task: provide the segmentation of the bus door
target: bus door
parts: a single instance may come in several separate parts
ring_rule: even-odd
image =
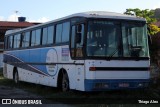
[[[83,60],[84,54],[84,46],[83,48],[84,44],[84,24],[76,24],[72,26],[71,31],[71,56],[74,61],[74,72],[75,76],[74,77],[75,83],[75,87],[78,91],[78,89],[82,89],[82,88],[84,85],[85,70],[84,69],[84,58]]]

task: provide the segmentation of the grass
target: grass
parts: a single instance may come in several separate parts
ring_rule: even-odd
[[[122,99],[126,100],[133,99],[133,100],[139,98],[139,99],[152,98],[159,98],[160,100],[160,86],[158,85],[154,85],[150,88],[147,90],[123,90],[115,91],[97,92],[84,92],[76,91],[62,92],[56,88],[40,85],[29,83],[24,82],[20,82],[20,84],[15,84],[13,81],[13,80],[6,79],[4,78],[2,72],[2,68],[0,71],[0,85],[6,85],[4,86],[14,87],[29,91],[30,92],[39,95],[44,97],[42,98],[46,98],[50,100],[54,100],[59,98],[60,99],[66,99],[73,100],[77,101],[74,99],[82,100],[81,104],[82,103],[85,103],[85,99],[86,100],[90,99],[96,102],[96,100],[100,100],[109,99],[107,98],[114,100],[114,99],[118,100]],[[105,104],[101,105],[102,104],[96,104],[95,107],[111,107]],[[86,104],[87,105],[82,104],[83,105],[77,105],[75,106],[82,107],[89,107],[94,105]],[[117,107],[114,105],[110,106],[113,107]],[[128,107],[124,105],[123,105],[123,107]],[[139,106],[142,107],[144,106]],[[150,107],[152,106],[147,106]],[[133,105],[132,107],[134,107]]]
[[[56,97],[61,98],[75,98],[78,96],[74,93],[76,93],[75,91],[63,92],[62,92],[56,88],[52,87],[45,86],[31,83],[23,82],[18,83],[20,84],[15,84],[13,80],[7,79],[3,77],[3,72],[1,68],[0,70],[0,85],[8,86],[10,87],[14,87],[29,91],[30,92],[43,96],[45,98],[58,98]],[[84,95],[80,96],[80,98],[84,97],[82,96]]]
[[[11,80],[5,79],[3,76],[3,70],[4,69],[0,68],[0,85],[10,86],[13,87],[15,85],[13,81]]]

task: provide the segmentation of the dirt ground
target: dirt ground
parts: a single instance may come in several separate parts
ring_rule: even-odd
[[[30,93],[21,89],[14,88],[14,87],[0,86],[0,97],[5,98],[42,98],[42,97],[32,93]]]
[[[26,99],[32,99],[33,97],[33,101],[35,99],[42,99],[44,98],[40,96],[26,91],[24,90],[12,87],[4,86],[0,86],[0,98],[6,99],[11,99],[13,100],[14,98],[19,99],[23,99],[21,100]],[[23,107],[70,107],[70,105],[62,104],[43,104],[42,102],[42,105],[25,105],[24,103]],[[18,107],[23,105],[18,104],[20,105],[13,105],[15,104],[9,105],[0,104],[0,107]],[[0,99],[1,100],[3,99]],[[0,101],[1,102],[3,101]]]
[[[22,89],[14,88],[16,87],[2,86],[0,84],[0,100],[2,100],[1,98],[11,99],[18,98],[23,100],[23,98],[25,99],[29,98],[27,99],[33,99],[31,98],[36,99],[34,98],[41,99],[45,99],[42,96],[34,94],[34,93],[29,92]],[[27,107],[75,107],[75,105],[63,104],[53,104],[49,103],[51,104],[34,105],[13,105],[15,104],[9,105],[1,105],[0,103],[0,107],[20,107],[18,106],[22,107],[20,106]],[[160,94],[158,90],[157,92],[157,88],[156,90],[155,90],[150,91],[149,89],[149,93],[147,92],[148,93],[143,93],[140,95],[137,94],[137,95],[131,94],[133,93],[130,93],[128,94],[128,92],[127,91],[126,96],[127,98],[127,94],[130,95],[134,96],[132,97],[134,98],[138,95],[143,97],[149,95],[158,96],[158,99]],[[113,93],[111,94],[106,94],[110,96],[107,97],[113,97],[113,96],[115,97],[124,96],[125,93],[118,93],[118,92],[114,94]],[[104,106],[102,105],[102,107],[109,107],[111,106]],[[154,107],[159,107],[159,102],[158,105],[157,105]],[[121,107],[128,107],[126,106],[118,106]],[[147,107],[152,107],[151,105]],[[89,106],[85,106],[83,107],[87,107]],[[115,107],[116,106],[112,106],[111,107]],[[134,107],[136,106],[132,106],[130,107]],[[139,107],[143,107],[145,106],[141,106]],[[99,106],[97,107],[101,107],[101,106]]]

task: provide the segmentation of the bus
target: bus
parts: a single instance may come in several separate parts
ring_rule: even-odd
[[[150,78],[150,62],[148,41],[147,28],[146,20],[143,18],[121,14],[119,13],[100,11],[91,11],[89,12],[85,12],[73,14],[65,17],[44,23],[26,28],[9,31],[7,31],[5,36],[4,55],[4,64],[3,73],[5,78],[12,79],[17,83],[21,81],[49,86],[53,87],[57,87],[64,91],[72,90],[87,91],[98,91],[132,89],[140,89],[148,87]]]

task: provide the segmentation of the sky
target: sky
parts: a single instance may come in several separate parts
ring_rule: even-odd
[[[114,12],[123,13],[129,8],[149,9],[151,9],[160,8],[160,0],[0,0],[0,5],[1,3],[0,10],[0,21],[17,21],[17,17],[24,16],[22,17],[26,17],[26,21],[33,22],[45,22],[59,18],[72,14],[81,12],[92,11],[107,11]]]

